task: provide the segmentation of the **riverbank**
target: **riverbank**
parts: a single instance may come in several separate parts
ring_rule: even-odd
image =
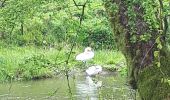
[[[38,79],[52,77],[55,75],[60,73],[67,69],[71,70],[75,68],[79,68],[82,69],[83,63],[75,60],[75,56],[81,52],[82,52],[84,48],[82,47],[78,47],[74,48],[71,54],[68,65],[64,64],[70,52],[70,48],[69,47],[57,48],[48,48],[29,46],[21,47],[11,46],[13,47],[0,48],[0,67],[1,65],[0,74],[0,79],[1,81],[14,80],[25,80]],[[106,69],[113,70],[111,71],[117,70],[124,74],[126,73],[125,62],[123,55],[119,52],[112,50],[95,50],[95,57],[86,64],[90,65],[94,65],[96,64],[100,65]]]

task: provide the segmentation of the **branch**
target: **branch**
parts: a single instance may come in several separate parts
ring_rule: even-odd
[[[84,3],[82,10],[82,13],[80,19],[80,26],[83,19],[84,13],[84,11],[88,0]]]
[[[71,49],[67,59],[65,62],[66,62],[66,66],[68,64],[68,62],[72,53],[72,51],[74,47],[78,36],[78,34],[76,34],[76,36],[73,42],[73,44],[72,43]],[[88,0],[86,0],[86,2],[82,5],[81,6],[83,6],[83,8],[82,8],[82,13],[80,18],[80,27],[79,27],[79,30],[81,28],[82,22],[83,21],[84,11],[85,10],[85,6],[86,6]],[[75,5],[77,5],[76,2],[73,0]],[[80,6],[80,5],[79,5]],[[79,33],[79,32],[78,33]]]
[[[74,3],[77,8],[79,9],[79,6],[84,6],[82,5],[77,4],[75,0],[73,0]]]
[[[144,58],[142,59],[139,69],[140,67],[139,71],[140,70],[144,62],[144,61],[149,53],[152,49],[156,43],[156,40],[149,49],[144,56]]]
[[[3,0],[5,1],[1,1],[1,5],[0,6],[1,8],[5,6],[4,5],[7,0]]]

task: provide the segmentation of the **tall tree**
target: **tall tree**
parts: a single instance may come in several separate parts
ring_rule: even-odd
[[[142,99],[143,100],[155,100],[170,99],[170,62],[170,53],[166,45],[167,23],[166,19],[164,18],[165,14],[164,15],[163,0],[152,1],[154,0],[103,0],[105,5],[106,10],[109,16],[115,38],[116,43],[117,42],[119,48],[125,56],[127,61],[128,71],[129,82],[134,89],[138,89],[138,91]]]

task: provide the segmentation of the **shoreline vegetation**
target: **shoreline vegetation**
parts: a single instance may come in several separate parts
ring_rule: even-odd
[[[40,79],[53,77],[59,74],[64,72],[66,70],[81,69],[79,70],[85,69],[83,66],[83,62],[77,61],[75,60],[75,56],[81,52],[83,51],[84,47],[79,48],[78,46],[74,48],[70,58],[69,61],[68,65],[66,67],[65,61],[70,51],[70,48],[65,46],[65,47],[59,49],[56,47],[44,49],[43,47],[26,46],[20,47],[16,46],[12,46],[10,47],[0,48],[0,64],[1,68],[0,73],[0,80],[1,82],[5,81],[14,80],[14,81],[25,80]],[[96,65],[100,65],[105,69],[112,71],[119,71],[122,75],[126,75],[127,70],[126,68],[125,59],[123,55],[120,52],[112,50],[95,50],[95,57],[87,62],[87,66]]]

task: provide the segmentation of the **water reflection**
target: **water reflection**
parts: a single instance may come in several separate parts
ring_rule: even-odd
[[[95,78],[88,76],[86,77],[86,81],[90,88],[93,87],[94,87],[98,88],[102,86],[102,81],[96,80]]]
[[[134,93],[135,92],[131,92],[129,88],[125,83],[125,79],[121,77],[117,76],[112,76],[114,75],[107,76],[91,77],[83,75],[78,75],[74,77],[76,78],[69,77],[68,79],[64,76],[63,76],[56,78],[43,80],[33,81],[19,82],[15,82],[7,84],[0,84],[0,100],[72,100],[100,100],[101,97],[101,100],[135,100],[131,97]],[[9,93],[9,89],[10,87],[10,91]],[[11,86],[12,83],[12,88]]]
[[[86,99],[93,100],[98,100],[98,96],[99,98],[98,94],[98,90],[102,85],[102,81],[97,80],[91,77],[87,76],[84,81],[78,81],[76,85],[77,92],[78,98],[80,100],[80,99],[83,100],[88,100]]]

